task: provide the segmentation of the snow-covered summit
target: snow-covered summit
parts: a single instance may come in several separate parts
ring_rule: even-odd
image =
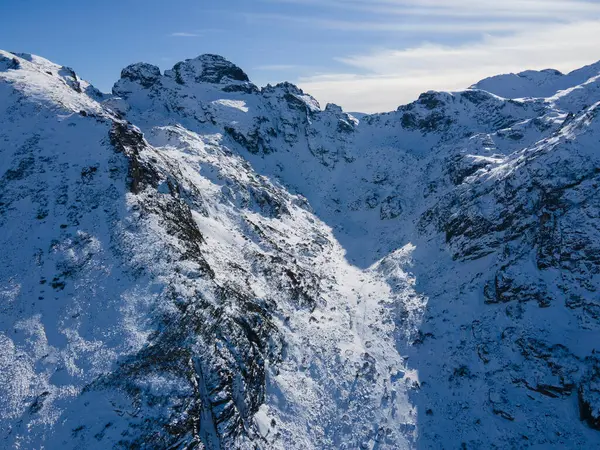
[[[488,91],[502,97],[514,99],[515,98],[533,97],[541,98],[550,97],[554,95],[559,91],[574,87],[582,84],[591,78],[600,75],[600,62],[564,74],[554,69],[549,69],[538,71],[529,70],[515,74],[513,73],[494,76],[484,79],[472,86],[472,88]]]
[[[134,85],[138,85],[142,88],[147,89],[153,88],[158,89],[174,84],[193,88],[199,84],[206,83],[216,85],[221,85],[221,89],[225,91],[254,90],[256,89],[242,69],[220,56],[205,54],[193,59],[182,61],[175,64],[172,69],[165,71],[163,75],[158,67],[145,63],[136,63],[125,68],[121,73],[121,78],[115,85],[112,92],[117,95],[121,95],[130,91]]]

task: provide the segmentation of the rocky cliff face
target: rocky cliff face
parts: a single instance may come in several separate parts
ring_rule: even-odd
[[[547,71],[492,78],[459,93],[430,92],[393,112],[355,118],[333,104],[322,109],[314,99],[289,83],[257,88],[239,67],[214,54],[183,61],[166,72],[143,62],[125,68],[110,95],[100,93],[70,70],[36,56],[0,52],[0,247],[4,256],[0,271],[0,438],[5,448],[407,448],[590,448],[600,445],[600,365],[596,351],[600,326],[600,242],[598,185],[600,174],[600,70],[596,64],[567,75]]]

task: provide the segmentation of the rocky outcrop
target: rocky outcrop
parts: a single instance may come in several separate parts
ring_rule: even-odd
[[[145,88],[149,88],[157,82],[162,76],[160,69],[156,66],[145,63],[136,63],[124,68],[121,73],[121,79],[125,79],[138,84]],[[120,95],[118,87],[114,92],[115,94]]]
[[[242,69],[218,55],[205,54],[193,59],[189,59],[178,63],[173,67],[172,72],[169,72],[167,76],[173,76],[178,84],[197,83],[213,83],[218,84],[225,83],[229,83],[233,81],[245,82],[249,82],[249,79]]]

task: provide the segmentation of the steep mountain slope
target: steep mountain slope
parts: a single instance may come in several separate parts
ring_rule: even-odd
[[[528,73],[523,83],[500,77],[455,94],[430,92],[394,112],[356,118],[332,104],[322,110],[314,99],[289,83],[258,89],[239,67],[214,54],[184,61],[165,72],[142,62],[125,68],[111,95],[100,93],[70,70],[35,56],[0,52],[0,243],[5,259],[0,268],[0,338],[5,349],[0,361],[0,437],[7,448],[576,448],[600,446],[600,366],[597,359],[599,266],[600,82],[593,65],[568,75]]]
[[[158,147],[150,146],[136,129],[56,76],[60,68],[37,58],[26,60],[3,52],[3,111],[2,246],[6,258],[2,268],[2,340],[8,350],[2,357],[3,440],[8,447],[179,448],[327,447],[356,446],[378,439],[401,446],[413,437],[414,421],[404,378],[397,376],[406,366],[394,347],[392,320],[380,322],[391,297],[387,283],[376,274],[364,273],[346,263],[327,226],[311,214],[304,199],[289,194],[254,172],[244,160],[222,147],[219,134],[200,136],[175,125],[154,128],[151,134]]]

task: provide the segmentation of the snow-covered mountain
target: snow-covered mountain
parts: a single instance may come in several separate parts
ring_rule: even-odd
[[[429,92],[394,112],[356,117],[331,104],[322,109],[315,99],[289,83],[257,88],[239,67],[214,54],[183,61],[163,73],[156,66],[140,63],[124,68],[110,95],[101,93],[71,70],[36,56],[0,51],[0,320],[0,438],[2,448],[286,449],[593,448],[600,446],[600,245],[600,64],[564,75],[550,70],[492,77],[458,93]]]

